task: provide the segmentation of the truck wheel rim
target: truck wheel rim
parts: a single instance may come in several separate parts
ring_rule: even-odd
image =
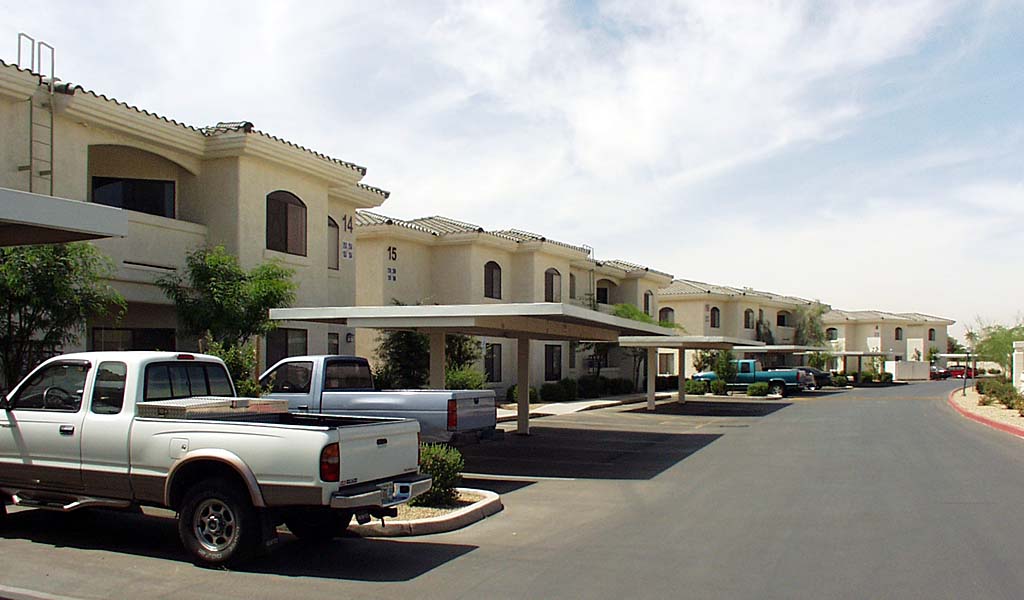
[[[197,539],[204,548],[212,552],[219,552],[230,546],[237,534],[236,519],[230,507],[219,499],[206,499],[197,507],[193,521],[193,528]]]

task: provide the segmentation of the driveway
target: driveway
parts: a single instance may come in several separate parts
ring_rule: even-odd
[[[0,541],[0,583],[79,597],[230,598],[300,596],[310,598],[403,596],[428,598],[623,597],[776,598],[1016,598],[1024,585],[1018,559],[1024,527],[1014,505],[1024,484],[1024,446],[1021,441],[961,418],[943,400],[954,384],[937,382],[806,397],[779,403],[749,402],[661,405],[655,414],[627,406],[536,420],[529,439],[509,434],[503,442],[467,448],[468,483],[502,491],[505,511],[461,531],[404,540],[345,539],[313,546],[286,539],[276,552],[240,573],[195,569],[178,547],[171,520],[111,514],[56,515],[27,511],[16,514]]]

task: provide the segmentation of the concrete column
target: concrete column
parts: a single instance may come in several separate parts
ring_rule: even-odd
[[[655,346],[647,349],[647,410],[652,411],[656,409],[655,395],[656,389],[657,364],[658,354],[658,350]]]
[[[1024,341],[1017,341],[1013,343],[1013,349],[1012,366],[1013,370],[1012,381],[1018,390],[1024,391]]]
[[[530,380],[530,338],[518,338],[517,347],[517,434],[524,435],[529,435],[529,402]]]
[[[678,403],[682,404],[686,402],[685,383],[686,379],[685,372],[685,349],[681,347],[678,351],[679,355],[678,362]]]
[[[430,345],[429,352],[429,384],[432,389],[440,390],[445,388],[445,365],[446,361],[445,346],[445,333],[441,332],[431,332],[429,335],[429,341]]]

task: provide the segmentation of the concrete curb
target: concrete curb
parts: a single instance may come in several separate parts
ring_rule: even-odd
[[[1019,427],[996,421],[980,415],[975,414],[959,406],[953,399],[954,394],[962,391],[958,389],[954,389],[947,395],[947,402],[953,409],[966,418],[1015,436],[1024,439],[1024,428]]]
[[[363,537],[391,537],[424,535],[447,532],[460,529],[503,510],[503,505],[499,495],[491,491],[466,488],[456,488],[462,491],[481,495],[486,498],[471,505],[443,516],[403,521],[389,521],[384,527],[378,522],[371,522],[364,525],[350,525],[349,530]]]

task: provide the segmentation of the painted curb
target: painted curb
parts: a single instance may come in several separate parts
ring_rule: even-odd
[[[987,426],[1015,436],[1024,439],[1024,428],[1019,427],[996,421],[973,413],[962,408],[953,400],[953,396],[962,391],[958,389],[954,389],[947,395],[947,401],[950,406],[961,415],[968,419],[972,420]]]
[[[371,522],[364,525],[351,525],[349,530],[363,537],[392,537],[425,535],[453,531],[467,526],[503,510],[503,505],[499,495],[491,491],[467,488],[456,488],[460,491],[483,495],[484,499],[466,507],[443,516],[403,521],[389,521],[384,527],[378,522]]]

